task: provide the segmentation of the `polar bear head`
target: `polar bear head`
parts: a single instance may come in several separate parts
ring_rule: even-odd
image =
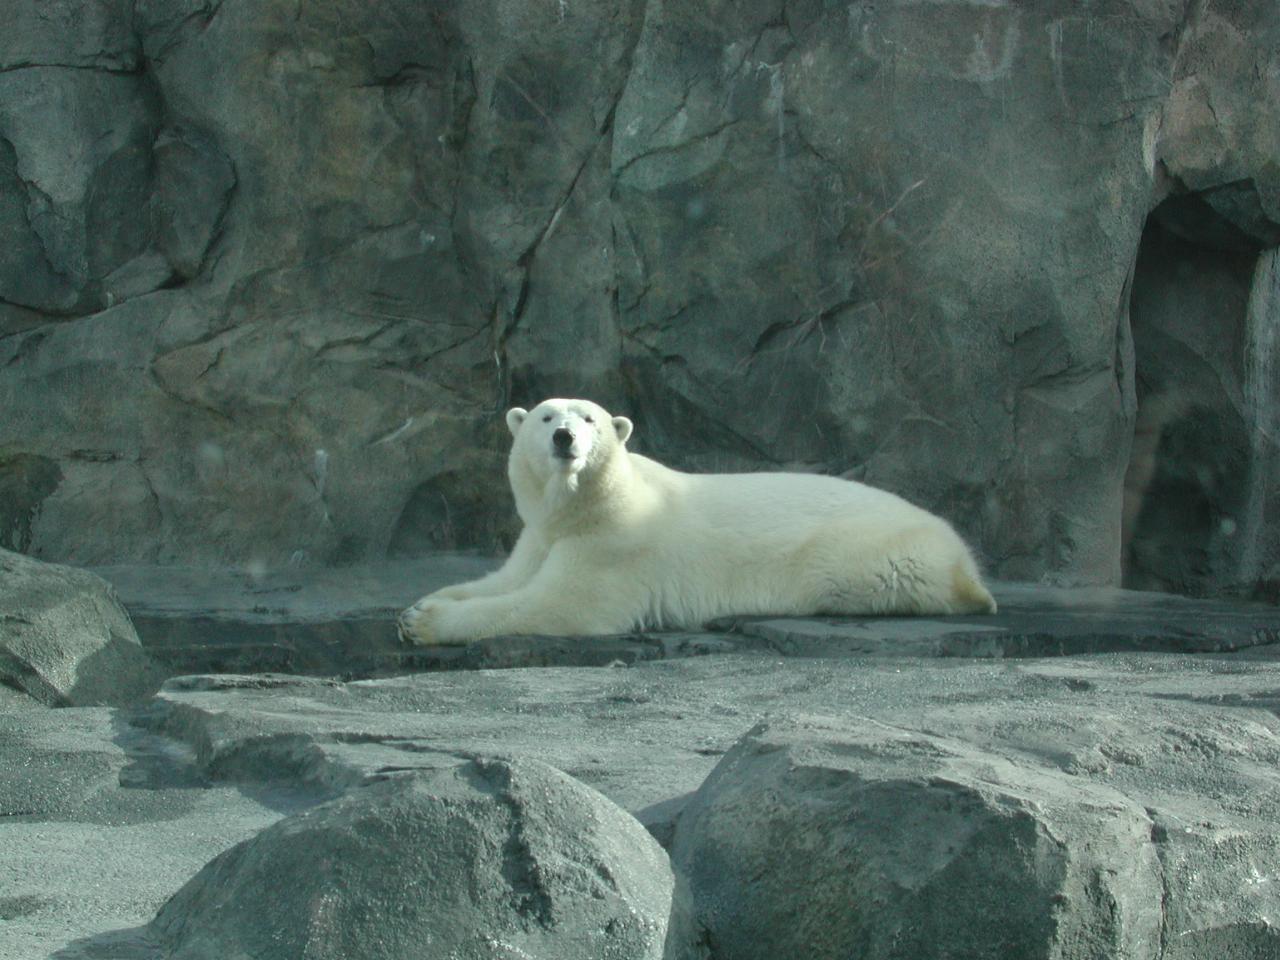
[[[609,463],[631,435],[633,424],[627,417],[612,416],[600,406],[587,400],[569,399],[548,399],[529,411],[516,406],[507,412],[506,422],[513,436],[512,466],[531,473],[541,485],[553,477],[562,476],[572,490],[576,488],[578,476]]]

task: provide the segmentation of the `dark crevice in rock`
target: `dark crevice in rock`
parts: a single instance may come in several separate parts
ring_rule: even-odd
[[[140,475],[146,487],[155,515],[155,522],[157,529],[161,529],[165,519],[160,497],[144,465],[145,459],[140,457],[135,461]]]
[[[1269,321],[1250,316],[1253,293],[1262,251],[1258,235],[1238,229],[1238,220],[1222,215],[1206,193],[1170,197],[1150,214],[1134,271],[1130,305],[1137,402],[1135,436],[1126,482],[1122,546],[1126,586],[1198,595],[1223,592],[1248,595],[1258,589],[1244,557],[1273,555],[1276,547],[1267,529],[1257,524],[1250,498],[1264,504],[1274,497],[1260,469],[1259,446],[1270,441],[1255,436],[1257,412],[1250,412],[1247,381],[1252,346],[1250,325]]]
[[[664,316],[639,324],[627,331],[632,336],[643,333],[650,334],[660,334],[667,333],[681,325],[681,321],[687,318],[690,312],[698,308],[706,308],[715,306],[711,297],[704,295],[696,295],[686,302],[682,303],[669,313]]]
[[[720,123],[707,130],[677,144],[659,146],[632,156],[613,172],[615,179],[621,179],[633,167],[640,162],[657,156],[676,155],[695,145],[712,140],[734,127],[746,121],[740,118],[734,118]]]
[[[316,348],[314,355],[316,359],[322,359],[326,353],[344,347],[368,345],[388,331],[394,328],[398,321],[415,319],[408,317],[398,317],[380,325],[370,332],[356,336],[340,337],[328,340]]]
[[[381,87],[392,88],[413,85],[438,76],[439,69],[428,64],[408,61],[399,65],[393,73],[386,75],[377,75],[368,83],[359,85],[364,88]]]
[[[0,75],[30,69],[60,69],[101,73],[114,75],[135,76],[145,73],[145,64],[139,63],[128,65],[85,64],[46,62],[22,62],[0,67]]]
[[[783,112],[789,123],[788,129],[793,135],[797,143],[809,153],[838,174],[843,175],[844,171],[838,162],[829,157],[817,148],[805,132],[801,114],[794,110],[788,108]]]
[[[156,49],[147,51],[148,58],[155,63],[163,63],[171,50],[178,45],[188,41],[193,27],[201,33],[208,29],[214,19],[221,10],[224,0],[216,0],[216,2],[206,3],[187,14],[179,21],[168,28],[167,35]],[[134,20],[135,30],[141,27],[135,10]],[[146,50],[146,40],[144,36],[140,45]]]
[[[1203,19],[1203,15],[1211,0],[1184,0],[1181,16],[1170,33],[1161,38],[1173,52],[1170,58],[1171,70],[1170,81],[1175,78],[1180,65],[1186,39],[1193,24]]]
[[[511,394],[511,370],[507,358],[507,343],[520,327],[528,301],[532,268],[540,247],[552,236],[581,179],[584,172],[594,157],[597,146],[593,145],[585,154],[575,171],[568,185],[554,206],[551,214],[528,247],[517,258],[516,267],[519,272],[519,282],[513,301],[506,311],[506,320],[499,326],[495,326],[495,339],[493,349],[501,380],[499,393],[504,406]],[[495,322],[498,315],[495,307]]]
[[[422,354],[415,358],[415,365],[426,364],[465,345],[489,332],[488,326],[479,326],[463,336],[436,349]],[[442,382],[436,385],[450,392],[461,395],[446,383]]]
[[[759,334],[751,350],[751,359],[771,349],[771,345],[786,334],[792,334],[791,339],[780,348],[789,351],[816,333],[825,337],[823,328],[825,324],[844,311],[864,305],[862,301],[847,299],[840,301],[813,314],[794,319],[772,323]]]
[[[1187,242],[1217,250],[1255,254],[1264,248],[1280,245],[1280,224],[1271,220],[1267,215],[1254,178],[1244,178],[1197,192],[1177,190],[1150,214],[1158,224],[1175,236]]]
[[[231,424],[235,422],[231,414],[207,403],[202,402],[192,397],[180,394],[171,389],[157,372],[154,361],[147,369],[152,385],[169,399],[184,406],[200,410],[213,416],[223,423]]]
[[[9,454],[0,451],[0,546],[23,554],[31,548],[34,524],[45,501],[56,492],[63,479],[62,469],[54,459],[38,455],[21,453]]]
[[[556,920],[553,897],[542,875],[543,868],[525,836],[527,813],[514,782],[514,772],[509,764],[499,761],[477,758],[472,767],[484,778],[494,799],[508,810],[508,834],[502,850],[502,873],[517,901],[517,911],[545,928],[554,927]]]

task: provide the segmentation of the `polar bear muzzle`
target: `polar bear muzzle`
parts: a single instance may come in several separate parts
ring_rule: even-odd
[[[553,456],[562,459],[573,459],[575,455],[573,449],[575,437],[573,431],[566,427],[558,427],[552,434]]]

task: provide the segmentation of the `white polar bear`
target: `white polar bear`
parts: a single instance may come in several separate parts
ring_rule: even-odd
[[[505,566],[479,580],[448,587],[424,597],[400,615],[401,637],[416,644],[447,644],[506,634],[590,635],[618,633],[640,628],[695,628],[710,619],[727,615],[904,614],[995,613],[996,607],[964,542],[945,521],[890,493],[848,480],[799,473],[686,474],[626,450],[633,423],[586,400],[550,399],[529,411],[514,407],[505,418],[514,438],[507,471],[524,528]]]

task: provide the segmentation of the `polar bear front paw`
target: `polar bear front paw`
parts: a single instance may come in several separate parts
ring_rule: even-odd
[[[438,645],[462,642],[445,638],[440,628],[441,607],[449,601],[440,601],[432,596],[418,601],[399,615],[397,625],[400,638],[406,645]]]

